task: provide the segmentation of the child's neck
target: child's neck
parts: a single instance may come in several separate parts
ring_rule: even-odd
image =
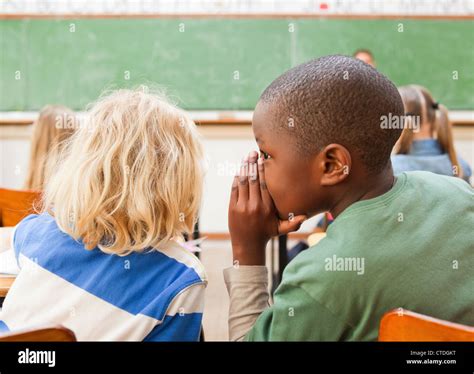
[[[346,194],[334,204],[330,211],[335,219],[340,214],[348,207],[358,201],[371,199],[381,195],[389,191],[394,185],[396,180],[391,165],[390,165],[389,169],[381,173],[372,179],[371,180],[369,185],[365,184],[363,186],[349,187]]]

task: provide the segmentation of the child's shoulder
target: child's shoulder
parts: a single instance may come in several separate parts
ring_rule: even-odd
[[[103,252],[96,248],[91,251],[85,249],[80,239],[76,240],[61,230],[53,216],[47,213],[29,215],[17,225],[14,235],[14,242],[16,250],[28,256],[37,257],[53,264],[59,261],[64,267],[65,264],[57,258],[68,260],[72,264],[80,264],[89,265],[106,263],[112,268],[122,269],[129,262],[131,267],[149,274],[159,273],[160,277],[172,279],[185,277],[190,283],[207,283],[207,277],[203,266],[197,257],[173,240],[158,248],[146,249],[141,252],[133,252],[126,256],[119,256]]]
[[[23,246],[28,241],[35,241],[39,238],[49,237],[49,233],[53,231],[59,231],[59,230],[53,217],[47,213],[42,213],[40,214],[31,214],[22,219],[19,223],[15,226],[13,236],[13,241],[15,246]]]
[[[413,187],[428,189],[430,189],[432,193],[449,193],[452,191],[464,192],[468,194],[473,194],[474,190],[465,180],[456,177],[437,174],[427,171],[411,171],[405,173],[408,183]]]
[[[50,224],[55,223],[55,221],[53,217],[49,214],[45,212],[43,213],[34,213],[29,215],[24,218],[18,223],[16,227],[24,226],[24,227],[28,226],[29,227],[36,225],[40,223],[44,225],[45,224]]]
[[[188,268],[188,269],[192,269],[201,280],[202,282],[207,283],[207,275],[205,271],[204,267],[198,258],[186,248],[174,240],[170,240],[169,242],[159,248],[155,248],[154,251],[165,256],[170,260],[177,265]]]

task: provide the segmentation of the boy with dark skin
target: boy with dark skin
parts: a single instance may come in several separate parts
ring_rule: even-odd
[[[370,180],[357,156],[351,157],[351,152],[345,147],[339,144],[329,144],[315,157],[311,159],[295,156],[288,152],[287,147],[296,145],[284,141],[273,132],[267,130],[264,123],[269,123],[267,117],[271,117],[271,107],[259,103],[256,107],[252,126],[257,143],[262,154],[259,159],[257,152],[253,151],[243,160],[240,175],[234,177],[230,204],[234,206],[229,212],[229,220],[234,260],[241,265],[265,265],[265,247],[270,238],[298,230],[301,224],[306,218],[325,211],[330,211],[335,219],[347,207],[359,200],[370,199],[385,193],[393,186],[395,179],[390,162],[381,173]],[[306,179],[308,183],[295,185],[296,181]],[[292,193],[288,195],[286,186],[292,186]],[[257,171],[256,176],[249,175],[252,169]],[[271,159],[265,159],[265,154],[271,155]],[[250,166],[259,163],[257,168]],[[245,239],[239,244],[239,238]]]
[[[343,56],[327,56],[296,67],[275,80],[264,92],[255,109],[252,125],[260,156],[254,150],[243,160],[240,174],[234,178],[229,205],[229,223],[235,267],[224,270],[224,275],[230,298],[229,333],[232,340],[375,340],[379,321],[383,313],[401,305],[442,318],[457,316],[460,322],[474,322],[474,314],[466,305],[455,311],[438,310],[410,295],[397,299],[400,290],[385,293],[371,286],[380,281],[382,290],[389,286],[393,274],[380,277],[380,267],[388,266],[401,259],[393,254],[404,245],[405,236],[410,240],[424,234],[406,226],[396,225],[396,216],[405,213],[410,217],[427,214],[433,202],[421,200],[413,194],[432,178],[423,174],[408,178],[404,175],[398,180],[394,177],[390,160],[390,152],[401,132],[401,128],[387,129],[380,126],[382,116],[403,116],[403,105],[395,86],[384,76],[363,62]],[[297,230],[305,219],[323,211],[329,211],[335,219],[326,239],[298,256],[285,271],[281,285],[276,292],[273,306],[268,306],[267,275],[265,266],[265,248],[270,238]],[[363,267],[357,276],[350,268],[336,274],[325,264],[334,256],[360,256],[372,271],[366,273]],[[473,256],[468,254],[468,226],[461,224],[462,235],[454,256],[472,264]],[[473,191],[464,188],[463,192],[455,191],[468,206]],[[383,246],[386,239],[389,243],[386,251],[364,253],[367,247]],[[443,189],[451,188],[452,181],[433,181],[433,194],[440,183]],[[337,303],[337,293],[346,293],[345,302]],[[415,282],[417,272],[415,268],[407,277]],[[418,246],[421,252],[437,241]],[[407,196],[406,206],[398,201],[403,195]],[[416,201],[422,207],[412,214]],[[447,283],[456,281],[449,274],[446,279]],[[370,303],[378,303],[377,308],[370,309]],[[414,231],[407,234],[399,228]],[[379,280],[386,277],[387,285]],[[379,230],[380,236],[370,234]],[[447,204],[447,210],[456,208]],[[472,208],[469,217],[474,218]],[[415,261],[423,261],[420,255]]]

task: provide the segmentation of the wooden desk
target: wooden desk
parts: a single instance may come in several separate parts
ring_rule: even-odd
[[[0,276],[0,298],[5,298],[8,292],[16,278],[15,276]]]

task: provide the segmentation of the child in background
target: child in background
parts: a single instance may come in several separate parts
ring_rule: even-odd
[[[394,84],[375,69],[356,59],[343,56],[326,56],[295,67],[276,79],[263,93],[254,111],[252,127],[261,155],[254,151],[244,159],[240,175],[234,179],[229,206],[229,224],[235,265],[223,271],[230,298],[229,333],[231,340],[272,340],[377,341],[380,320],[384,314],[399,307],[430,316],[467,325],[474,325],[474,252],[472,248],[472,228],[474,224],[473,188],[460,179],[421,171],[407,172],[394,177],[390,159],[391,152],[401,133],[401,128],[383,128],[382,119],[387,117],[403,119],[403,102]],[[328,210],[334,218],[323,239],[294,258],[285,269],[281,283],[275,292],[273,305],[269,306],[268,276],[265,264],[265,247],[271,237],[297,230],[305,218]]]
[[[58,162],[58,158],[66,141],[80,125],[80,124],[73,111],[64,106],[56,105],[47,105],[40,111],[38,116],[33,125],[30,149],[30,159],[26,179],[24,185],[24,189],[41,192],[52,171],[52,167]],[[8,271],[13,273],[18,271],[18,267],[9,265],[10,264],[15,265],[15,261],[9,261],[14,257],[10,245],[13,227],[0,227],[0,240],[8,244],[8,248],[4,246],[0,248],[1,255],[0,256],[0,272]],[[33,209],[42,209],[39,205],[41,201],[33,201]],[[22,201],[22,205],[28,204]]]
[[[366,63],[375,68],[376,66],[374,57],[371,51],[367,49],[358,49],[353,53],[353,57],[358,59]]]
[[[60,155],[58,163],[46,184],[42,214],[28,216],[16,226],[13,236],[13,245],[21,270],[6,298],[0,316],[0,330],[15,330],[34,325],[60,324],[74,331],[78,340],[137,341],[198,340],[200,334],[206,279],[202,265],[195,256],[175,241],[184,232],[191,232],[200,206],[202,183],[202,149],[195,125],[185,113],[171,104],[163,97],[149,93],[144,86],[137,90],[119,90],[100,99],[92,108],[86,121],[72,137]]]
[[[403,132],[394,149],[396,154],[392,156],[392,163],[395,175],[399,174],[404,171],[423,170],[444,175],[456,176],[462,178],[468,182],[472,172],[467,162],[457,155],[453,143],[452,127],[448,115],[448,111],[445,106],[436,102],[431,94],[426,88],[415,85],[410,85],[399,88],[407,117],[410,122]],[[412,121],[418,120],[415,127]]]
[[[31,141],[31,146],[29,167],[24,189],[41,191],[51,172],[50,167],[55,164],[65,140],[70,137],[78,126],[78,122],[73,112],[67,107],[56,105],[48,105],[41,110],[37,119],[33,125],[33,131]]]

